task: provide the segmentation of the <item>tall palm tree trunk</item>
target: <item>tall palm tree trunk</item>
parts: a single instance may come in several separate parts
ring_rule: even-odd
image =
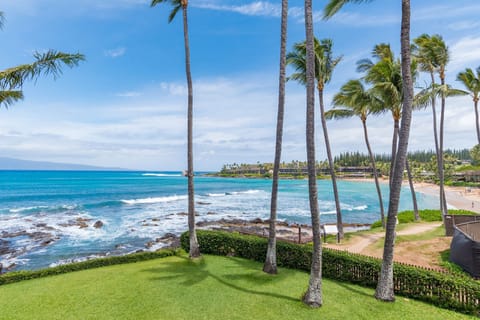
[[[431,104],[432,108],[433,126],[434,136],[435,147],[437,163],[437,172],[439,177],[440,175],[443,167],[441,164],[441,158],[443,159],[443,157],[441,157],[440,149],[438,138],[437,120],[436,105],[436,100],[435,96],[432,96],[432,100]],[[439,193],[440,209],[440,210],[442,214],[442,219],[443,221],[444,203],[444,198],[445,198],[443,189],[440,189]],[[433,88],[435,84],[435,80],[433,71],[430,73],[432,85],[432,89]]]
[[[277,209],[278,184],[279,178],[279,172],[281,157],[282,145],[283,127],[284,115],[285,97],[286,67],[286,53],[287,31],[288,5],[288,0],[282,0],[281,36],[280,55],[279,89],[276,137],[275,157],[274,162],[271,200],[269,230],[269,238],[266,259],[263,267],[263,271],[270,274],[277,274],[276,244],[276,231]]]
[[[474,97],[474,104],[475,116],[476,126],[477,136],[478,144],[480,144],[480,125],[479,120],[478,103],[479,99],[478,97]]]
[[[307,158],[309,189],[309,198],[311,215],[313,239],[313,245],[312,262],[308,289],[304,295],[303,302],[312,307],[319,307],[323,304],[322,289],[322,252],[320,230],[320,224],[318,202],[317,183],[315,153],[315,123],[314,119],[315,87],[315,61],[313,33],[312,0],[305,0],[305,18],[306,40],[306,85],[307,89],[306,110],[306,136]]]
[[[401,44],[402,69],[403,89],[403,103],[399,141],[389,199],[389,206],[381,271],[375,294],[376,299],[387,301],[394,301],[393,264],[396,221],[397,216],[404,169],[408,147],[408,142],[411,123],[413,96],[413,83],[411,71],[410,32],[410,0],[402,0]]]
[[[188,31],[187,6],[182,7],[183,16],[184,32],[185,54],[186,72],[188,91],[188,96],[187,125],[188,129],[187,146],[187,154],[188,170],[187,174],[188,178],[188,216],[189,238],[190,246],[189,255],[192,259],[200,256],[200,251],[196,233],[194,199],[194,180],[193,157],[193,133],[193,89],[190,65],[190,53]]]
[[[362,126],[363,124],[365,142],[368,150],[369,156],[372,166],[374,174],[374,177],[377,193],[379,200],[380,212],[382,224],[382,227],[385,228],[385,222],[384,207],[383,202],[380,185],[379,183],[375,160],[369,141],[368,136],[367,128],[366,124],[366,120],[362,119]]]
[[[439,162],[439,181],[441,197],[442,205],[442,217],[449,213],[448,212],[444,187],[444,174],[443,151],[444,129],[444,123],[445,105],[446,99],[445,94],[442,93],[441,102],[440,130],[439,145],[439,158],[437,162]],[[445,79],[443,73],[441,76],[441,82],[442,88],[445,84]]]
[[[329,139],[326,120],[325,116],[323,96],[323,88],[319,83],[318,88],[319,99],[320,105],[321,119],[324,137],[326,149],[332,183],[335,202],[336,210],[337,223],[338,235],[339,239],[344,239],[344,234],[343,227],[342,216],[339,198],[334,165]]]
[[[394,117],[394,127],[392,141],[392,146],[391,159],[390,168],[389,185],[391,189],[392,183],[393,172],[395,165],[396,156],[397,150],[397,146],[399,127],[399,119],[396,117]]]
[[[411,193],[412,200],[414,211],[415,220],[418,221],[419,217],[418,207],[413,181],[408,161],[408,157],[405,164],[407,172],[407,176]],[[397,146],[399,127],[399,119],[394,116],[394,130],[392,142],[392,153],[391,168],[390,172],[392,177],[392,175],[395,161],[396,157]],[[392,181],[390,178],[390,188]],[[382,223],[383,227],[385,225]]]
[[[414,216],[415,221],[419,221],[420,219],[418,208],[417,200],[413,182],[413,179],[409,163],[408,158],[409,157],[407,157],[405,165],[407,173],[409,184],[411,192],[413,206]]]

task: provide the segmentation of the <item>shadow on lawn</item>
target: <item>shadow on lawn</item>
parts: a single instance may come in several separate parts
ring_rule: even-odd
[[[282,299],[297,302],[301,300],[287,296],[267,291],[253,290],[238,284],[238,282],[251,282],[258,285],[267,284],[277,280],[281,280],[281,278],[277,279],[278,276],[273,276],[259,273],[262,271],[251,268],[251,264],[236,258],[229,258],[229,261],[236,263],[238,266],[228,266],[223,269],[241,268],[248,272],[243,274],[237,273],[217,275],[210,270],[204,257],[197,260],[192,260],[186,257],[179,257],[182,261],[173,261],[163,262],[161,267],[142,270],[148,272],[162,274],[170,274],[151,278],[154,280],[167,280],[184,279],[180,283],[186,286],[191,286],[200,283],[209,278],[212,278],[221,284],[233,289],[250,294],[259,295]]]
[[[347,290],[352,292],[352,293],[365,296],[371,298],[375,297],[374,296],[366,293],[365,292],[355,288],[353,284],[341,283],[343,282],[338,281],[334,281],[338,286],[342,287]]]

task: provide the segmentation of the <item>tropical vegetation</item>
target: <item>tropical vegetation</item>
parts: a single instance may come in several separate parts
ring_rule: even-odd
[[[295,44],[291,52],[286,55],[288,0],[283,0],[281,13],[279,83],[275,152],[274,164],[236,165],[224,166],[225,172],[257,171],[260,176],[273,177],[268,244],[262,239],[229,234],[196,232],[195,215],[193,144],[193,85],[191,71],[188,19],[188,0],[151,0],[151,7],[166,3],[173,6],[167,21],[171,23],[181,9],[183,19],[183,34],[187,88],[187,132],[188,232],[182,236],[182,246],[189,251],[189,258],[200,258],[200,245],[204,253],[236,255],[264,262],[263,272],[277,274],[277,265],[310,271],[307,290],[298,284],[307,281],[304,273],[284,269],[277,279],[253,270],[259,267],[254,263],[236,258],[229,259],[207,256],[200,259],[187,259],[173,250],[159,266],[150,262],[139,262],[144,272],[133,266],[111,266],[97,271],[58,276],[57,280],[37,279],[37,287],[57,288],[47,297],[46,312],[58,315],[71,310],[58,307],[55,294],[64,295],[69,290],[68,302],[79,301],[102,308],[105,301],[99,298],[108,297],[110,303],[123,306],[115,310],[115,318],[167,315],[173,318],[191,317],[185,310],[196,312],[199,306],[208,305],[208,312],[203,316],[233,318],[230,311],[218,311],[234,297],[241,317],[273,317],[311,318],[311,310],[302,309],[292,302],[302,296],[302,302],[311,307],[321,307],[324,300],[322,272],[326,277],[376,287],[374,295],[380,301],[394,301],[396,293],[467,312],[478,312],[478,306],[469,299],[480,295],[480,289],[476,284],[452,277],[398,265],[393,263],[396,223],[407,218],[397,212],[405,168],[412,192],[412,202],[416,205],[412,179],[431,179],[439,184],[441,217],[448,213],[444,185],[451,182],[463,170],[465,184],[471,172],[453,155],[444,151],[444,128],[447,97],[470,94],[474,103],[477,143],[468,154],[474,165],[480,163],[480,125],[478,111],[480,88],[480,67],[474,71],[468,68],[458,74],[457,79],[468,91],[456,89],[446,82],[446,70],[450,55],[448,47],[440,35],[422,35],[410,41],[411,0],[402,0],[401,30],[400,34],[401,56],[396,58],[388,43],[377,44],[372,50],[373,60],[363,59],[358,62],[358,71],[362,73],[362,78],[347,81],[333,99],[333,109],[325,111],[324,90],[341,58],[333,55],[333,40],[314,38],[312,0],[305,0],[305,41]],[[352,166],[364,166],[364,173],[371,172],[375,180],[381,211],[381,223],[385,230],[382,261],[323,249],[321,244],[317,181],[319,174],[330,175],[335,199],[339,234],[343,237],[343,227],[336,175],[341,169],[340,161]],[[276,229],[278,183],[282,167],[281,159],[285,98],[286,64],[292,65],[296,70],[289,78],[306,86],[306,141],[307,161],[283,165],[291,176],[307,176],[313,243],[305,246],[282,243],[277,246]],[[45,53],[34,53],[34,62],[0,71],[0,105],[8,107],[23,98],[23,84],[44,75],[60,76],[63,66],[74,67],[85,58],[82,54],[71,54],[50,50]],[[330,144],[326,119],[338,119],[354,116],[361,120],[368,155],[343,156],[335,163]],[[407,153],[413,109],[432,107],[435,153],[423,152],[415,157]],[[393,121],[392,154],[377,157],[373,152],[368,135],[367,118],[390,111]],[[316,161],[315,128],[315,89],[317,89],[327,159],[322,164]],[[347,293],[337,283],[325,282],[326,296],[339,296],[357,307],[367,308],[358,296]],[[52,273],[84,269],[92,263],[34,273],[13,274],[0,279],[33,278]],[[324,17],[329,18],[336,14],[345,4],[371,2],[367,0],[330,0],[325,8]],[[385,217],[378,175],[388,175],[390,185],[388,213]],[[33,290],[32,281],[0,289],[10,297]],[[420,71],[430,76],[430,83],[414,95],[414,82]],[[189,290],[189,299],[178,308],[171,308],[165,301],[175,303],[185,300],[184,285],[197,285],[202,289]],[[37,293],[26,303],[18,302],[22,309],[38,308],[42,295]],[[400,302],[393,307],[383,305],[372,316],[385,315],[385,310],[402,309],[402,318],[407,317]],[[97,283],[102,282],[102,290],[83,292],[85,279]],[[415,208],[414,220],[439,219],[430,212],[419,211]],[[15,304],[2,305],[2,314],[18,316]],[[249,282],[253,280],[263,288],[252,290]],[[438,314],[429,310],[420,314],[438,318]],[[84,309],[86,317],[95,314],[96,309]],[[252,299],[264,301],[258,307],[252,307]],[[98,260],[100,265],[117,264],[108,260]],[[437,104],[440,100],[440,118],[437,122]],[[402,287],[394,287],[394,279],[401,281]],[[130,292],[141,292],[133,301]],[[166,305],[160,304],[152,296],[161,298]],[[466,290],[459,296],[456,291],[460,287]],[[415,306],[415,317],[423,307]],[[138,310],[137,304],[152,307]],[[152,256],[147,256],[135,256],[140,261]],[[96,304],[83,297],[95,297]],[[354,289],[364,293],[374,293],[364,289]],[[241,308],[248,305],[250,315]],[[381,304],[369,300],[369,306]],[[0,11],[0,28],[4,21]],[[332,308],[345,308],[332,303]],[[204,292],[216,293],[213,298]],[[292,285],[297,289],[292,297]],[[431,290],[432,283],[439,287]],[[290,305],[285,311],[285,301]]]

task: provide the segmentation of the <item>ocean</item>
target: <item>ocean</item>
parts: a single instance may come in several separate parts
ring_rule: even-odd
[[[178,172],[110,172],[62,171],[0,171],[0,264],[11,270],[37,269],[104,255],[124,254],[146,249],[155,250],[154,240],[169,233],[178,235],[187,229],[187,180]],[[224,178],[203,176],[199,174],[195,178],[195,186],[197,221],[213,221],[223,219],[269,219],[271,180],[265,179]],[[344,223],[371,223],[379,219],[379,208],[375,185],[368,182],[339,181],[338,185]],[[308,197],[308,185],[306,180],[281,180],[279,185],[278,214],[279,220],[295,223],[310,224]],[[319,203],[321,214],[321,223],[336,223],[335,206],[330,180],[319,180]],[[438,208],[438,200],[434,197],[417,193],[419,208]],[[412,208],[409,188],[403,188],[401,195],[400,211]],[[388,207],[388,185],[383,183],[382,189],[386,211]]]

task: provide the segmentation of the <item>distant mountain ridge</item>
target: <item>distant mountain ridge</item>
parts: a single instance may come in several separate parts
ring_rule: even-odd
[[[0,170],[55,170],[59,171],[63,170],[68,171],[131,171],[127,169],[111,167],[103,167],[84,165],[77,164],[61,163],[41,161],[37,161],[17,159],[14,158],[0,157]]]

